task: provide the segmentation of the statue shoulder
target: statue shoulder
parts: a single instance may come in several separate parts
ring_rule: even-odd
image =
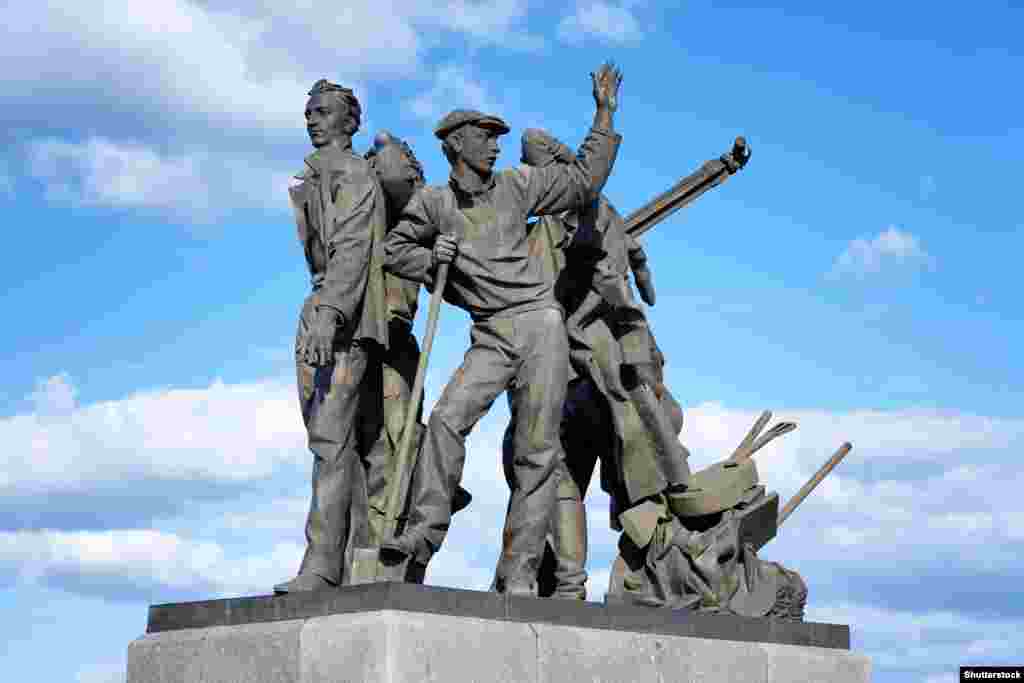
[[[378,184],[376,175],[369,161],[349,150],[335,150],[324,154],[322,158],[322,173],[326,174],[331,180],[332,185],[345,184],[360,184],[369,183]]]
[[[418,196],[420,201],[431,206],[438,206],[455,205],[455,200],[454,193],[450,186],[446,185],[426,185],[417,190],[414,196]]]
[[[348,150],[341,158],[340,167],[351,177],[353,181],[363,182],[372,180],[376,183],[377,178],[370,161]]]

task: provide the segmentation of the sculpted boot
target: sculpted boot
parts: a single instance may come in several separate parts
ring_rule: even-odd
[[[273,587],[275,594],[283,594],[297,592],[303,592],[314,591],[333,587],[337,584],[333,583],[315,573],[309,572],[307,573],[301,573],[293,579],[284,583],[278,584]]]
[[[586,569],[587,551],[587,536],[586,513],[579,490],[572,477],[566,476],[559,483],[555,520],[552,526],[552,538],[556,561],[555,572],[556,586],[552,598],[585,600],[587,575]]]

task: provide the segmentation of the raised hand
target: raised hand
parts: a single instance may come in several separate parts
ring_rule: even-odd
[[[621,71],[611,62],[606,62],[595,72],[591,73],[594,100],[598,108],[606,108],[612,112],[616,111],[618,104],[618,92],[623,77]]]

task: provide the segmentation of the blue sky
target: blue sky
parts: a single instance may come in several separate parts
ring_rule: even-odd
[[[575,146],[593,115],[588,72],[610,56],[626,72],[616,124],[625,139],[606,195],[625,214],[746,134],[754,154],[746,170],[645,237],[659,297],[649,316],[668,359],[668,381],[688,414],[682,437],[699,467],[726,455],[765,407],[801,427],[760,455],[762,479],[787,499],[844,439],[856,448],[763,552],[804,574],[810,589],[811,619],[852,624],[855,649],[873,657],[876,681],[951,682],[960,663],[1021,663],[1023,618],[1024,506],[1017,482],[1024,480],[1024,368],[1013,351],[1024,343],[1024,308],[1018,295],[1024,229],[1015,164],[1023,156],[1021,9],[1008,4],[792,3],[782,10],[740,4],[581,0],[555,12],[536,2],[310,2],[284,12],[276,3],[178,0],[63,3],[43,1],[0,8],[0,115],[4,120],[0,199],[8,227],[0,272],[0,305],[9,319],[0,352],[0,654],[12,680],[123,682],[126,644],[143,633],[148,603],[261,593],[294,573],[300,558],[310,463],[296,403],[291,355],[294,325],[309,282],[286,200],[287,181],[309,149],[301,118],[306,90],[320,76],[354,87],[365,108],[358,150],[383,128],[409,139],[431,182],[444,182],[448,168],[430,128],[451,107],[495,111],[512,125],[499,165],[518,163],[518,136],[525,127],[544,127]],[[490,581],[506,499],[497,448],[507,414],[501,400],[472,435],[465,482],[477,499],[457,520],[427,579],[438,584],[484,589]],[[466,316],[446,309],[428,380],[427,402],[434,401],[468,344]],[[602,596],[615,540],[607,529],[607,499],[595,488],[590,497],[592,599]]]

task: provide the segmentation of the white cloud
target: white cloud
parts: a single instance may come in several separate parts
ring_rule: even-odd
[[[433,124],[449,111],[459,108],[474,109],[488,113],[494,113],[500,116],[499,108],[482,84],[471,76],[465,68],[454,64],[448,64],[435,71],[433,82],[429,89],[409,101],[407,105],[412,114]]]
[[[73,405],[74,388],[62,374],[45,381],[33,396],[44,410],[0,419],[0,440],[6,445],[0,457],[0,489],[6,496],[88,491],[96,485],[134,481],[241,482],[266,477],[281,465],[306,462],[305,436],[292,384],[270,382],[228,385],[218,382],[202,389],[167,389],[142,392],[122,399],[81,406]],[[63,411],[53,411],[49,402],[56,402]]]
[[[45,183],[49,199],[74,205],[118,207],[168,212],[179,218],[208,222],[237,207],[286,210],[286,178],[302,166],[297,156],[284,168],[266,157],[302,138],[302,103],[311,84],[323,76],[353,88],[364,107],[363,131],[372,130],[379,102],[390,102],[401,80],[419,80],[426,71],[426,52],[460,37],[472,47],[487,44],[511,49],[536,48],[542,41],[520,29],[529,8],[525,0],[408,3],[401,0],[358,0],[342,4],[312,0],[293,6],[261,1],[241,6],[219,0],[156,0],[146,3],[112,0],[73,4],[44,0],[34,3],[7,3],[0,11],[0,111],[28,131],[28,173]],[[435,80],[435,96],[463,94],[471,105],[491,103],[476,82],[459,83],[458,67],[443,68]],[[75,112],[76,121],[47,119],[45,139],[32,138],[40,110]],[[51,132],[78,121],[89,128],[86,138]],[[421,116],[431,117],[440,104],[431,104],[429,93],[416,100]],[[13,183],[0,172],[0,196],[13,194]]]
[[[558,25],[558,35],[562,40],[571,44],[578,44],[590,39],[594,39],[605,42],[619,44],[637,41],[643,36],[640,24],[633,11],[633,2],[612,3],[601,0],[577,0],[574,13],[563,18]]]
[[[61,373],[37,382],[36,390],[29,395],[36,413],[40,415],[66,415],[72,412],[76,406],[77,389],[73,385],[67,373]]]
[[[262,168],[250,161],[213,156],[207,151],[196,150],[177,155],[164,155],[154,148],[134,142],[118,142],[103,138],[94,137],[80,143],[49,139],[31,142],[28,150],[30,174],[45,183],[48,200],[80,206],[100,206],[118,208],[167,210],[201,220],[210,220],[238,205],[282,209],[287,206],[287,189],[291,173],[278,169]]]
[[[21,580],[30,582],[49,579],[70,580],[80,585],[95,581],[115,584],[122,590],[149,591],[209,591],[221,594],[265,593],[271,585],[296,570],[303,549],[295,543],[279,543],[262,554],[234,555],[216,542],[196,540],[157,530],[140,530],[79,531],[67,532],[44,530],[34,531],[0,532],[0,567],[17,570]]]
[[[526,3],[519,0],[408,3],[401,0],[358,0],[341,4],[317,0],[287,6],[270,2],[251,3],[242,8],[215,1],[157,0],[145,3],[115,0],[71,4],[45,0],[34,3],[12,3],[0,12],[0,75],[5,99],[54,98],[61,102],[76,96],[130,111],[157,109],[207,119],[221,125],[292,129],[302,121],[297,105],[315,78],[326,77],[353,85],[362,98],[362,82],[414,75],[422,66],[423,53],[440,40],[439,32],[453,33],[483,43],[535,46],[537,40],[515,29],[527,12]]]
[[[896,269],[915,269],[933,266],[933,259],[924,249],[918,237],[908,232],[902,231],[893,226],[870,239],[858,238],[850,242],[834,263],[828,275],[832,280],[847,276],[863,279]]]
[[[266,532],[293,533],[302,528],[310,505],[309,495],[303,496],[278,497],[255,509],[230,510],[221,516],[216,526],[230,532],[244,531],[249,534]]]
[[[172,576],[128,553],[123,560],[132,566],[105,568],[102,551],[115,538],[98,531],[32,532],[31,522],[6,536],[8,562],[68,571],[78,561],[86,572],[152,574],[153,585],[186,586],[189,581],[205,581],[236,591],[247,585],[245,572],[263,572],[253,586],[280,579],[281,563],[265,559],[279,541],[299,539],[308,500],[304,487],[284,496],[271,490],[268,478],[283,467],[294,473],[307,470],[309,459],[292,383],[275,381],[141,392],[118,400],[82,405],[76,403],[74,386],[64,374],[39,383],[32,413],[0,419],[0,491],[10,505],[71,493],[86,494],[94,507],[113,491],[139,491],[169,482],[200,489],[211,484],[264,486],[267,498],[225,490],[216,514],[202,517],[203,541],[189,541],[180,526],[147,531],[108,532],[139,546],[152,541],[190,568]],[[929,568],[954,576],[959,572],[980,571],[1002,575],[1020,571],[1024,501],[1015,490],[1024,470],[1010,455],[1024,443],[1024,419],[917,411],[794,411],[778,411],[775,418],[796,421],[800,428],[757,453],[761,481],[787,501],[844,439],[853,441],[855,449],[796,512],[765,552],[795,569],[837,567],[875,572],[881,567]],[[500,401],[469,438],[464,484],[475,496],[472,506],[454,518],[449,538],[427,577],[432,583],[479,588],[489,585],[498,551],[508,493],[501,469],[500,443],[508,413]],[[695,470],[729,455],[758,414],[706,402],[688,409],[682,439],[691,451]],[[614,554],[615,535],[608,530],[607,499],[594,481],[588,495],[588,525],[591,542],[591,598],[600,599],[608,578],[603,573]],[[239,561],[226,561],[213,546],[241,536],[258,540]],[[282,550],[279,559],[290,573],[300,553]]]
[[[855,450],[806,502],[762,554],[802,573],[811,589],[809,620],[851,624],[855,649],[871,656],[876,670],[939,677],[967,656],[978,662],[1012,659],[1020,625],[1010,616],[971,616],[966,603],[976,594],[957,600],[958,581],[979,581],[978,571],[1006,582],[1020,574],[1024,504],[1016,490],[1024,470],[1011,456],[1024,440],[1024,420],[932,412],[779,410],[775,418],[796,421],[801,427],[756,454],[762,481],[787,500],[844,438],[855,442]],[[265,382],[143,392],[118,400],[80,406],[71,379],[61,374],[41,383],[33,395],[34,413],[0,420],[0,439],[9,446],[0,458],[0,470],[8,479],[1,493],[53,492],[72,487],[88,492],[112,481],[134,489],[146,481],[174,478],[195,484],[262,478],[283,462],[307,467],[308,455],[290,383]],[[159,520],[155,528],[83,530],[24,529],[0,533],[0,572],[24,584],[42,583],[80,594],[163,600],[267,593],[272,584],[294,574],[302,554],[302,523],[308,502],[303,489],[286,496],[254,493],[216,503],[217,515],[198,508],[180,518]],[[500,401],[469,438],[464,484],[476,496],[470,508],[455,517],[446,545],[428,569],[428,583],[484,590],[491,584],[508,495],[500,467],[500,446],[507,413]],[[688,409],[683,435],[697,469],[729,454],[758,414],[706,402]],[[588,527],[591,551],[589,598],[600,601],[607,586],[609,564],[615,553],[615,534],[608,530],[607,500],[594,480],[588,498]],[[899,603],[892,591],[910,589],[885,582],[901,573],[925,577],[943,572],[941,586],[921,586],[921,596],[942,593],[942,610],[919,609]],[[837,603],[835,585],[852,585],[869,582],[855,602]]]
[[[290,60],[273,72],[253,69],[253,51],[268,27],[258,19],[213,11],[186,0],[158,0],[141,4],[122,0],[103,0],[91,3],[62,3],[45,1],[9,4],[2,17],[5,28],[0,36],[0,60],[6,66],[0,74],[9,100],[26,96],[63,101],[73,97],[108,103],[117,108],[150,109],[155,102],[160,109],[210,117],[224,124],[269,125],[277,127],[293,125],[298,117],[293,102],[311,77]]]
[[[410,12],[414,22],[428,26],[435,25],[447,30],[466,35],[481,43],[499,45],[507,49],[535,50],[543,46],[543,39],[516,28],[517,24],[527,16],[530,0],[484,0],[476,2],[464,0],[428,0],[424,2],[410,3],[406,11]]]
[[[813,621],[850,624],[855,648],[871,657],[874,671],[901,672],[908,676],[913,671],[927,681],[944,681],[962,665],[971,664],[1012,662],[1019,651],[1020,621],[969,617],[949,610],[909,611],[847,603],[824,606],[809,606],[807,618]]]

